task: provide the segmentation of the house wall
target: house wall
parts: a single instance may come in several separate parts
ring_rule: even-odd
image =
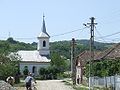
[[[50,66],[50,63],[45,63],[41,62],[43,63],[35,62],[20,62],[19,66],[20,64],[20,72],[23,76],[23,71],[26,65],[28,68],[29,72],[33,73],[32,72],[33,67],[37,68],[36,69],[36,73],[35,74],[36,76],[39,75],[39,69],[42,67],[46,68],[46,67]]]
[[[82,79],[81,75],[82,73],[81,68],[82,67],[78,66],[76,68],[76,81],[79,85],[81,83],[81,79]]]

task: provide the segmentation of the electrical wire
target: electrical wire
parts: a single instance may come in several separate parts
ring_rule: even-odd
[[[95,30],[101,38],[99,39],[101,39],[106,43],[108,43],[103,37],[99,31],[97,29],[95,25]],[[96,37],[95,38],[96,40]]]
[[[95,37],[98,38],[103,38],[110,37],[114,35],[120,34],[120,30],[119,32],[114,33],[101,37]]]
[[[86,29],[88,27],[84,27],[84,28],[74,30],[67,32],[59,34],[53,35],[52,34],[51,38],[59,36],[61,36],[75,32]],[[22,40],[20,39],[25,40],[26,39],[27,40],[31,39],[29,40],[34,39],[38,38],[37,37],[27,38],[16,38],[18,37],[14,38],[15,39],[17,39]],[[5,38],[5,37],[4,36],[4,38]]]
[[[83,27],[85,28],[78,29],[71,31],[59,34],[57,34],[50,37],[55,37],[64,35],[69,34],[75,32],[86,29],[88,27]]]

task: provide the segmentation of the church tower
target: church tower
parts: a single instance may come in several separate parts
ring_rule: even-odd
[[[49,40],[50,36],[49,35],[46,31],[45,21],[44,18],[45,16],[43,14],[43,22],[41,32],[37,38],[38,38],[38,45],[37,50],[38,50],[40,55],[43,56],[49,56],[50,55],[49,44]]]

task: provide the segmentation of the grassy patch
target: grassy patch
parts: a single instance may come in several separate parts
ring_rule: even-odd
[[[66,81],[61,81],[65,83],[65,85],[69,85],[74,86],[72,84]]]
[[[87,87],[82,85],[78,86],[76,85],[74,86],[71,82],[70,80],[64,80],[63,83],[64,81],[65,85],[69,85],[73,87],[75,90],[88,90],[88,88]]]
[[[18,83],[20,84],[15,84],[14,87],[25,87],[25,83],[23,82]]]
[[[88,88],[82,87],[74,87],[75,90],[88,90]]]

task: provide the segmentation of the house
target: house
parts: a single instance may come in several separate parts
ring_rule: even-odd
[[[19,66],[21,75],[22,73],[23,75],[23,71],[26,67],[29,71],[30,72],[37,76],[38,74],[39,76],[39,69],[42,67],[48,67],[50,64],[50,60],[51,62],[50,57],[49,42],[50,37],[48,33],[47,34],[46,29],[44,17],[43,15],[43,21],[42,28],[41,32],[37,38],[38,40],[37,50],[31,51],[29,51],[21,50],[17,52],[20,56],[22,60],[21,59]]]
[[[87,64],[90,59],[90,51],[84,51],[78,55],[76,61],[76,81],[79,83],[83,83],[83,79],[84,69],[86,64],[86,62]],[[98,54],[99,56],[100,52],[95,52],[94,56],[95,55],[94,57],[96,58]]]
[[[117,60],[115,59],[120,58],[120,43],[113,45],[112,47],[102,52],[99,52],[95,51],[94,54],[94,60],[92,61],[97,62],[101,60]],[[76,81],[80,83],[83,83],[83,78],[84,70],[86,63],[88,63],[90,59],[90,51],[84,51],[78,55],[76,61]]]

